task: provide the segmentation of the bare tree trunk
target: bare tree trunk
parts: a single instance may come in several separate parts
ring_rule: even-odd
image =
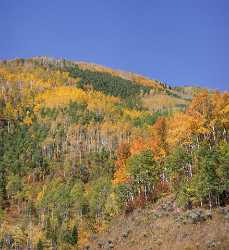
[[[209,205],[210,211],[212,208],[212,204],[211,193],[209,191]]]

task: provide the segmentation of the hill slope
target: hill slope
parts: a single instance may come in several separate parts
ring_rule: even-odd
[[[87,244],[85,244],[84,249],[99,249],[103,248],[108,249],[115,249],[119,250],[123,249],[128,250],[137,250],[141,249],[150,250],[154,249],[159,250],[199,250],[216,249],[227,250],[229,245],[229,239],[228,234],[229,222],[228,218],[229,214],[229,208],[215,209],[211,211],[204,209],[197,209],[187,212],[179,210],[174,204],[175,201],[167,198],[155,204],[143,209],[137,209],[130,214],[119,216],[112,220],[105,230],[97,235],[92,234]]]
[[[177,208],[185,210],[202,206],[212,208],[227,205],[229,200],[229,177],[228,173],[229,151],[229,93],[211,92],[190,88],[172,88],[155,80],[151,80],[135,74],[118,71],[96,65],[42,57],[37,58],[2,61],[0,65],[0,249],[73,249],[82,248],[91,238],[91,234],[99,234],[104,231],[109,223],[119,219],[124,212],[130,215],[125,221],[129,224],[129,218],[135,218],[135,210],[160,201],[161,197],[174,195]],[[145,220],[144,211],[140,211],[140,217]],[[128,249],[129,245],[120,242],[119,248],[123,245]],[[226,229],[220,219],[222,231]],[[167,226],[172,223],[168,218]]]

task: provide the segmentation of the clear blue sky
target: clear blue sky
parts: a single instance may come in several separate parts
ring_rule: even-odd
[[[128,71],[136,72],[152,78],[161,80],[173,85],[192,84],[225,90],[229,90],[229,0],[80,0],[0,0],[0,59],[6,59],[18,57],[24,58],[43,55],[53,57],[87,61],[96,63]]]

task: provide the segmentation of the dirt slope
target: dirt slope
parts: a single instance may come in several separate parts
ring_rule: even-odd
[[[198,250],[211,249],[229,250],[229,207],[223,208],[218,208],[211,211],[204,209],[196,209],[185,211],[180,211],[171,200],[165,203],[152,205],[147,208],[134,210],[131,214],[119,216],[112,221],[106,231],[97,235],[92,235],[89,242],[82,249],[102,249],[133,250],[189,250],[194,249]]]

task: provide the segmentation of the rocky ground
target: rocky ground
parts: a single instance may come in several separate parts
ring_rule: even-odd
[[[125,250],[131,249],[132,250],[174,250],[189,250],[194,249],[199,250],[210,249],[229,250],[229,206],[214,209],[210,211],[206,209],[194,209],[186,211],[182,211],[176,207],[175,203],[167,200],[166,202],[150,206],[144,209],[135,209],[131,214],[119,216],[112,221],[106,231],[97,235],[92,235],[89,242],[82,248],[89,250],[103,249],[110,250],[114,249]]]

